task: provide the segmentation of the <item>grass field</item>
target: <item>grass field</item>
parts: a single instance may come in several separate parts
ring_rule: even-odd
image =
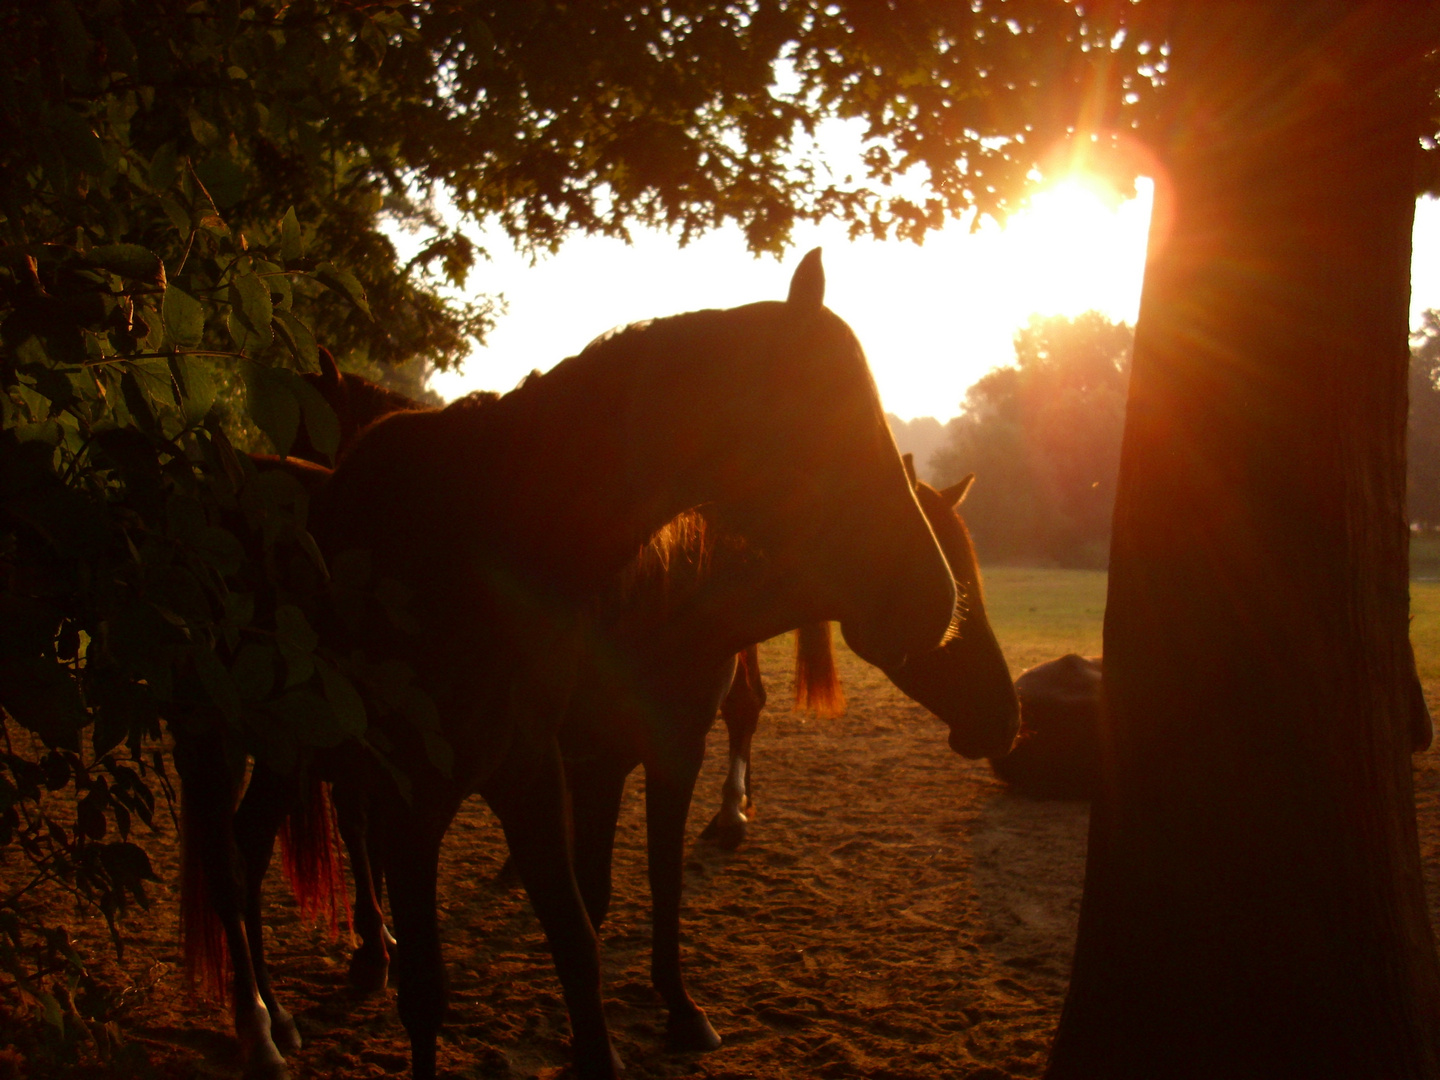
[[[1104,571],[999,567],[983,572],[987,613],[1014,675],[1032,666],[1070,652],[1091,655],[1100,655],[1107,575]]]
[[[1104,571],[999,567],[984,572],[986,603],[990,620],[1014,673],[1069,652],[1098,656],[1102,650],[1102,628],[1107,576]],[[1427,561],[1411,580],[1411,638],[1416,652],[1417,666],[1433,712],[1440,710],[1440,580],[1428,580],[1430,567]],[[1440,554],[1435,572],[1440,576]]]

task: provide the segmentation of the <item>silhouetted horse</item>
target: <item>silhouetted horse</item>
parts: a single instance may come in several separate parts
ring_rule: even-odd
[[[823,307],[823,274],[814,251],[797,269],[788,301],[677,316],[617,332],[496,402],[457,404],[439,412],[397,413],[367,429],[338,466],[315,509],[315,534],[331,560],[357,549],[411,592],[411,614],[402,626],[372,619],[343,640],[372,662],[401,657],[438,709],[438,719],[373,718],[371,737],[408,785],[358,778],[374,800],[397,935],[399,1003],[417,1078],[432,1078],[445,997],[435,906],[436,866],[441,839],[462,798],[478,789],[500,817],[516,865],[551,944],[570,1015],[579,1075],[613,1077],[615,1064],[601,1006],[598,945],[567,854],[563,768],[556,738],[595,640],[589,616],[600,594],[659,527],[700,504],[726,536],[739,537],[763,558],[729,582],[710,577],[702,600],[671,625],[677,643],[699,623],[707,640],[725,644],[729,657],[762,634],[736,637],[722,605],[739,596],[761,596],[775,611],[746,620],[781,630],[797,622],[836,618],[859,656],[893,668],[935,647],[950,624],[956,596],[950,574],[908,486],[857,341],[847,326]],[[727,682],[721,682],[693,704],[709,725]]]
[[[903,669],[886,673],[901,690],[948,724],[952,749],[968,758],[995,757],[1004,754],[1015,739],[1020,715],[1007,665],[986,616],[978,564],[968,531],[956,509],[974,480],[973,474],[941,492],[915,478],[912,457],[907,454],[904,461],[918,500],[956,578],[963,614],[958,634],[934,652],[912,659]],[[745,838],[751,804],[750,747],[766,697],[753,647],[740,660],[735,681],[720,708],[729,736],[729,769],[723,785],[721,807],[702,834],[728,850],[739,846]]]
[[[343,903],[343,878],[333,842],[337,826],[347,845],[356,889],[353,911],[362,944],[352,959],[351,982],[363,989],[383,989],[389,952],[395,945],[385,926],[376,894],[379,862],[374,872],[363,787],[342,787],[338,814],[333,813],[325,778],[370,764],[351,747],[311,757],[280,775],[261,757],[253,761],[247,781],[244,756],[222,746],[215,728],[192,738],[172,723],[177,735],[176,763],[182,779],[182,854],[181,907],[186,961],[192,981],[227,995],[247,1072],[284,1073],[282,1053],[297,1050],[302,1042],[292,1017],[275,999],[263,956],[262,891],[278,832],[286,872],[303,914],[328,914],[334,927]],[[341,429],[337,455],[345,453],[362,427],[390,412],[429,408],[357,375],[340,373],[329,351],[319,349],[320,372],[303,376],[333,407]],[[303,501],[313,497],[332,472],[302,431],[289,457],[245,454],[251,467],[232,479],[237,484],[276,483],[274,473],[291,480],[289,498]],[[254,535],[264,525],[243,521],[226,522],[237,535]]]
[[[683,829],[695,777],[656,765],[657,758],[684,759],[698,767],[713,711],[696,719],[689,711],[728,675],[728,657],[695,641],[687,651],[663,647],[674,638],[668,625],[675,613],[695,601],[710,574],[729,582],[729,635],[765,634],[780,624],[776,610],[760,616],[772,621],[745,631],[760,581],[736,589],[763,564],[763,558],[728,539],[701,519],[689,518],[668,525],[664,541],[629,570],[609,606],[614,622],[592,653],[601,660],[587,670],[559,735],[580,823],[576,849],[582,888],[593,923],[603,920],[609,896],[609,856],[621,785],[636,764],[647,763],[656,935],[656,984],[670,1008],[669,1040],[673,1048],[704,1049],[719,1043],[716,1035],[683,990],[677,947]],[[913,661],[899,678],[952,727],[952,743],[961,749],[1004,743],[1014,735],[1017,709],[1005,663],[985,618],[972,544],[952,508],[963,497],[971,478],[941,494],[922,484],[916,494],[957,575],[965,610],[956,635],[941,649]],[[362,941],[351,962],[351,981],[362,988],[383,988],[392,939],[385,930],[364,836],[364,813],[342,802],[340,820],[354,869],[356,926]],[[802,626],[797,636],[796,688],[799,702],[829,709],[838,703],[828,622]],[[371,393],[360,376],[343,376],[361,392],[337,394],[343,382],[330,362],[320,387],[341,415],[343,431],[359,429],[365,417],[354,414],[376,403],[388,410],[395,400]],[[734,686],[742,686],[746,671],[758,673],[752,644],[741,655]],[[733,686],[727,698],[732,747],[741,728],[733,716],[737,693]],[[655,671],[654,655],[668,657],[664,681],[642,673]],[[913,466],[907,454],[905,468],[914,485]],[[637,710],[652,719],[638,722]]]
[[[166,716],[175,744],[173,758],[182,783],[182,922],[189,974],[218,988],[227,981],[234,1022],[249,1069],[279,1073],[284,1064],[276,1045],[298,1049],[299,1038],[292,1019],[275,1001],[267,979],[260,948],[259,895],[277,827],[288,812],[310,810],[311,837],[329,825],[328,805],[297,806],[298,791],[293,777],[279,775],[257,760],[246,785],[245,750],[226,737],[227,727],[217,716],[206,723],[176,706]],[[254,563],[265,560],[319,576],[320,570],[301,555],[300,535],[289,536],[291,559],[266,549],[283,533],[284,522],[270,517],[275,503],[292,503],[302,531],[307,500],[329,475],[329,470],[305,461],[261,455],[235,456],[227,447],[218,482],[232,485],[238,506],[221,523],[244,540]],[[315,903],[342,883],[331,844],[300,843],[293,866],[302,900]],[[254,595],[270,589],[266,582],[256,581]],[[274,605],[278,597],[271,595],[256,606]],[[263,498],[255,495],[260,487],[270,488]]]
[[[575,832],[575,870],[590,918],[597,927],[605,918],[610,896],[610,864],[615,826],[625,779],[637,764],[645,767],[647,846],[653,909],[652,978],[669,1011],[667,1035],[671,1049],[709,1049],[719,1044],[718,1036],[684,989],[678,948],[685,823],[717,703],[738,678],[735,645],[768,638],[800,617],[762,557],[725,549],[723,534],[710,549],[703,542],[670,553],[669,596],[656,603],[658,589],[645,590],[651,603],[637,603],[632,595],[601,618],[611,653],[595,653],[595,663],[582,679],[560,737],[567,758],[584,766],[571,769]],[[973,550],[952,507],[964,488],[944,494],[919,484],[915,491],[946,552],[959,558],[960,616],[943,646],[911,655],[903,665],[879,664],[903,690],[948,722],[952,747],[974,754],[978,747],[1007,745],[1017,729],[1018,707],[1006,663],[985,618]],[[804,624],[798,636],[797,679],[803,698],[825,707],[834,695],[828,624]],[[677,565],[684,568],[684,584],[677,583]],[[751,648],[739,663],[749,669]]]

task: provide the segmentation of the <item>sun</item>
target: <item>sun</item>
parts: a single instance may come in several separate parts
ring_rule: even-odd
[[[1073,175],[1042,187],[1004,227],[1003,258],[1017,278],[1025,280],[1025,302],[1033,313],[1074,316],[1093,308],[1113,317],[1133,322],[1138,302],[1153,188],[1142,182],[1136,199],[1124,200],[1102,182],[1083,175]]]

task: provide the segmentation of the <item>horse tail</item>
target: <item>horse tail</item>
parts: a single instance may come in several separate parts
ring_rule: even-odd
[[[338,825],[327,785],[311,771],[307,787],[295,808],[282,825],[279,833],[283,868],[303,917],[309,919],[325,917],[332,937],[338,935],[342,909],[346,928],[351,927],[351,910],[344,886],[338,851]]]
[[[834,660],[830,622],[826,621],[804,624],[796,631],[796,669],[795,674],[796,708],[808,708],[824,716],[836,716],[843,712],[845,702]]]
[[[206,856],[215,857],[213,837],[206,837],[201,820],[203,814],[195,799],[186,797],[182,789],[180,812],[181,853],[181,931],[187,980],[192,991],[206,997],[224,1000],[230,973],[230,957],[224,927],[212,897],[206,871]]]

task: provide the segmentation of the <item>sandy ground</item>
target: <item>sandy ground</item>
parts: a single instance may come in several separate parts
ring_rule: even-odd
[[[617,846],[615,902],[603,934],[609,1018],[630,1077],[840,1077],[999,1080],[1040,1075],[1065,989],[1082,885],[1088,808],[1084,803],[1035,803],[1010,794],[981,763],[963,761],[947,749],[941,724],[852,657],[842,658],[850,709],[836,721],[808,718],[788,711],[789,662],[778,641],[761,653],[773,704],[763,718],[755,749],[756,816],[747,846],[727,854],[694,841],[715,806],[724,769],[723,732],[716,733],[692,814],[687,872],[686,953],[691,990],[725,1040],[709,1055],[669,1055],[662,1048],[664,1015],[648,981],[648,903],[644,878],[642,778],[634,775],[627,793]],[[442,1073],[459,1078],[560,1076],[566,1056],[566,1019],[544,942],[523,895],[492,884],[504,857],[503,840],[484,803],[472,799],[448,836],[442,868],[441,926],[451,975],[452,1007],[440,1049]],[[270,949],[278,992],[300,1023],[307,1047],[291,1058],[294,1077],[360,1078],[407,1072],[409,1047],[395,1013],[393,992],[361,999],[344,986],[348,943],[300,921],[279,881],[272,892]],[[132,920],[124,977],[132,983],[134,1003],[121,1022],[143,1058],[138,1075],[238,1077],[236,1046],[223,1010],[187,996],[176,941],[173,835],[156,849],[163,877],[151,914]],[[1429,895],[1440,893],[1440,772],[1433,752],[1417,757],[1417,784]],[[74,923],[76,932],[92,939],[96,925]]]

